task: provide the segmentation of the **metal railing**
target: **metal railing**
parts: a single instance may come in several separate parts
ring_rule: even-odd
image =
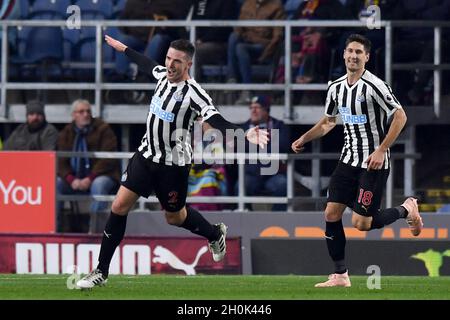
[[[320,196],[321,191],[325,186],[320,186],[320,172],[321,160],[336,160],[340,158],[340,153],[314,153],[292,154],[259,154],[237,153],[226,153],[222,159],[224,164],[229,163],[229,161],[236,161],[238,166],[238,196],[215,196],[211,197],[203,196],[187,197],[187,203],[207,203],[238,204],[238,211],[244,211],[246,203],[269,204],[286,204],[288,213],[294,211],[293,205],[297,201],[323,201],[327,198]],[[271,161],[287,161],[287,193],[286,197],[251,196],[245,196],[245,169],[246,160]],[[299,160],[308,160],[312,162],[312,173],[311,177],[313,182],[312,193],[311,197],[296,197],[294,193],[295,171],[295,161]],[[87,152],[81,153],[75,152],[57,151],[57,157],[62,158],[82,155],[91,158],[122,159],[129,159],[135,153],[129,152]],[[396,159],[419,159],[421,154],[411,154],[391,153],[391,169],[386,188],[386,207],[392,207],[394,194],[393,181],[395,166],[394,164]],[[57,201],[70,201],[74,200],[79,201],[94,200],[110,202],[114,200],[114,196],[110,195],[57,195]],[[141,197],[138,201],[140,210],[145,210],[145,203],[160,203],[155,196],[151,196],[147,199]],[[217,161],[217,157],[204,156],[202,160],[213,160]],[[404,188],[404,196],[410,196],[410,191]],[[407,185],[408,174],[404,175],[404,185]]]
[[[2,54],[0,102],[0,121],[7,121],[7,90],[29,90],[40,89],[51,90],[68,89],[91,90],[95,91],[94,116],[102,116],[102,90],[144,90],[153,89],[154,85],[144,84],[104,83],[102,77],[102,56],[103,28],[121,26],[135,27],[139,26],[148,27],[188,27],[190,34],[190,40],[194,42],[196,38],[196,29],[200,27],[211,27],[244,26],[251,27],[261,26],[280,27],[284,28],[284,39],[291,39],[292,27],[323,27],[366,28],[366,24],[358,20],[332,20],[315,21],[305,20],[290,21],[278,20],[263,20],[259,21],[249,20],[212,20],[208,21],[186,20],[152,21],[110,21],[106,20],[98,21],[81,21],[81,27],[96,27],[96,35],[95,81],[91,83],[25,83],[8,81],[8,28],[21,26],[43,26],[66,27],[66,21],[38,20],[2,20],[0,24],[2,28],[2,37],[1,50]],[[412,70],[418,68],[432,69],[434,73],[434,114],[439,117],[441,105],[441,70],[450,70],[450,65],[441,65],[441,40],[443,27],[450,27],[450,22],[408,21],[381,21],[380,26],[385,29],[385,71],[387,83],[392,83],[392,69],[407,69]],[[393,28],[406,26],[417,27],[434,27],[434,41],[435,51],[433,64],[392,64],[393,40]],[[226,84],[212,83],[203,85],[204,89],[223,90],[271,90],[284,92],[284,120],[293,120],[293,109],[291,93],[297,90],[326,90],[327,84],[320,83],[304,84],[292,84],[291,69],[285,67],[285,84]],[[285,65],[291,66],[291,41],[284,41]],[[195,72],[195,64],[192,71]]]

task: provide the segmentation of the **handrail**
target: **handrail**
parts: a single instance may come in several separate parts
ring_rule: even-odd
[[[221,196],[207,197],[203,196],[189,197],[186,200],[191,203],[221,203],[238,204],[240,211],[244,210],[244,203],[251,203],[280,204],[287,204],[289,213],[293,211],[293,203],[299,199],[304,199],[304,197],[297,197],[293,195],[294,171],[294,162],[297,160],[332,160],[340,158],[340,153],[314,153],[292,154],[282,154],[276,153],[272,154],[230,153],[225,153],[223,158],[207,156],[203,156],[203,160],[216,160],[221,159],[226,160],[233,159],[238,159],[239,173],[238,182],[240,186],[244,186],[243,168],[246,160],[258,160],[287,161],[287,173],[288,191],[286,197],[246,196],[242,190],[238,196]],[[131,152],[84,152],[58,151],[56,154],[58,158],[63,157],[69,157],[82,155],[93,158],[122,159],[128,159],[135,153]],[[406,154],[400,153],[391,153],[392,163],[390,179],[388,180],[387,191],[387,207],[392,206],[392,200],[393,190],[392,186],[393,164],[395,159],[420,159],[421,155],[417,153]],[[69,201],[73,200],[80,201],[92,200],[112,202],[116,196],[108,195],[98,195],[94,196],[88,195],[57,195],[57,201]],[[141,211],[144,207],[144,203],[158,203],[158,199],[154,196],[150,196],[148,199],[140,198],[139,201]],[[315,201],[325,199],[322,197],[315,196],[307,198]]]
[[[284,34],[289,38],[293,27],[342,27],[346,28],[357,27],[368,27],[364,21],[356,20],[173,20],[155,21],[133,20],[80,20],[80,27],[95,27],[97,40],[95,66],[95,82],[88,84],[62,83],[12,83],[7,81],[8,27],[20,26],[43,26],[66,27],[67,20],[1,20],[0,25],[2,29],[2,39],[1,48],[2,52],[0,118],[7,119],[7,91],[16,89],[27,90],[41,89],[50,90],[66,89],[95,90],[94,116],[102,116],[102,90],[141,90],[154,89],[153,85],[125,84],[105,84],[102,79],[102,65],[101,58],[102,28],[118,26],[169,27],[186,27],[190,29],[190,40],[195,41],[197,28],[201,27],[258,26],[284,27]],[[441,28],[450,27],[450,21],[388,21],[384,20],[379,22],[379,26],[386,29],[385,43],[386,47],[385,63],[386,67],[386,81],[391,84],[392,76],[392,42],[393,28],[402,27],[434,27],[434,35],[435,49],[434,64],[423,65],[424,69],[430,69],[434,71],[434,113],[438,118],[440,114],[441,71],[446,70],[448,66],[440,66],[440,56],[439,52],[442,35]],[[276,84],[223,84],[213,83],[204,85],[204,89],[235,90],[277,90],[284,91],[284,119],[288,121],[293,120],[291,92],[295,90],[326,90],[327,85],[322,83],[302,84],[295,84],[291,82],[290,74],[287,67],[285,73],[285,83],[280,85]],[[284,52],[291,52],[291,41],[285,41]],[[286,65],[290,65],[290,55],[285,53]],[[409,64],[410,69],[414,69],[423,66],[416,64]],[[406,69],[407,65],[396,64],[395,68]]]
[[[80,20],[80,27],[94,27],[98,25],[109,27],[116,26],[139,27],[194,27],[218,27],[241,26],[258,26],[285,27],[285,26],[298,27],[367,27],[366,22],[355,20],[157,20],[159,21],[151,20]],[[406,20],[397,20],[393,21],[383,20],[380,23],[380,27],[385,27],[388,25],[395,27],[450,27],[450,21],[428,21]],[[15,26],[67,26],[67,20],[1,20],[0,25]]]

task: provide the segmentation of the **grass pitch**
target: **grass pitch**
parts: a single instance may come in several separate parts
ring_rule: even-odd
[[[68,275],[19,275],[1,274],[0,279],[0,300],[9,299],[70,299],[82,300],[89,299],[176,300],[288,300],[331,299],[418,299],[422,300],[431,299],[450,299],[450,277],[410,277],[382,276],[381,281],[381,290],[368,290],[367,285],[367,276],[351,276],[352,288],[314,288],[315,283],[327,279],[323,276],[216,276],[206,275],[188,276],[166,275],[136,276],[110,276],[106,286],[87,290],[68,289],[67,284],[74,284]]]

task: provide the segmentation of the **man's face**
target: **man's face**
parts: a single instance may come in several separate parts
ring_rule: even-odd
[[[346,67],[348,71],[355,72],[361,70],[365,67],[365,65],[369,59],[369,53],[365,51],[363,44],[354,41],[349,43],[344,52],[344,58]]]
[[[165,65],[167,69],[167,77],[170,82],[175,83],[182,81],[187,77],[189,69],[192,64],[192,62],[188,55],[182,51],[177,50],[173,48],[169,48],[166,56]]]
[[[41,115],[43,114],[32,112],[34,113],[27,114],[27,122],[28,126],[32,129],[35,129],[40,127],[44,121],[44,115]]]
[[[86,127],[90,124],[92,120],[92,116],[91,107],[88,105],[81,103],[77,105],[75,109],[72,113],[72,118],[78,128],[82,128]]]
[[[258,103],[252,103],[249,108],[250,110],[250,121],[254,124],[258,124],[263,123],[267,121],[269,115],[267,111]]]

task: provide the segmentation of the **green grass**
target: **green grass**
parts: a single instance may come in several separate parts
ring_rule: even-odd
[[[318,289],[313,287],[315,283],[324,280],[324,277],[306,276],[197,276],[156,275],[146,276],[110,276],[107,286],[85,291],[67,289],[66,283],[69,276],[33,275],[17,275],[1,274],[0,279],[0,299],[135,299],[182,300],[190,299],[209,300],[256,299],[260,300],[323,299],[450,299],[450,277],[401,277],[385,276],[381,278],[381,290],[369,290],[366,285],[367,277],[363,276],[352,276],[352,288],[336,288]]]

